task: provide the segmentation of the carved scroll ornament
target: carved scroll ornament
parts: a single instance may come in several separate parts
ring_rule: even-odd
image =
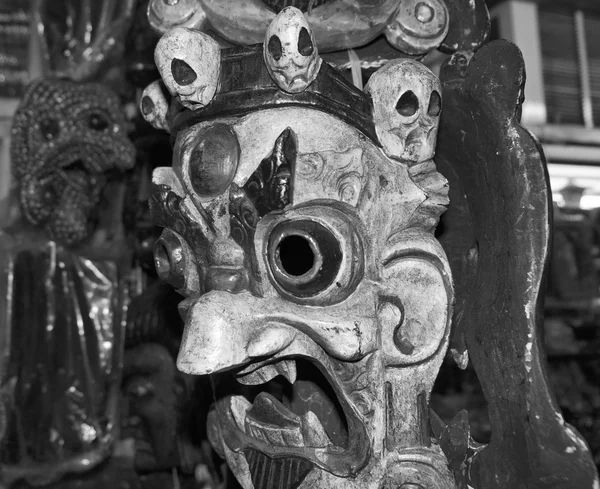
[[[273,28],[275,19],[283,20],[279,15],[288,5],[303,13],[312,30],[320,48],[325,52],[348,49],[367,44],[380,35],[384,35],[390,44],[401,51],[410,54],[424,54],[440,46],[448,34],[450,27],[449,9],[444,0],[380,0],[372,2],[364,2],[357,0],[251,0],[240,3],[236,0],[150,0],[148,8],[148,19],[153,28],[163,34],[176,27],[184,27],[216,32],[224,38],[236,44],[248,45],[262,42],[269,28]]]
[[[148,122],[171,131],[175,149],[172,167],[156,169],[151,207],[156,223],[166,228],[154,251],[158,273],[186,296],[179,308],[186,325],[177,367],[188,374],[211,375],[216,401],[208,426],[212,445],[227,461],[243,488],[342,487],[346,488],[455,487],[444,454],[429,435],[428,398],[448,342],[453,290],[448,261],[432,232],[447,204],[447,185],[432,161],[441,106],[439,80],[422,64],[410,59],[396,60],[374,75],[363,94],[320,59],[310,27],[298,9],[284,8],[268,28],[264,44],[245,48],[214,49],[214,41],[199,31],[183,28],[172,29],[158,44],[156,58],[162,79],[145,90],[140,107]]]

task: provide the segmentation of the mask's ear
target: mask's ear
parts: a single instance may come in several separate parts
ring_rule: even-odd
[[[472,487],[489,489],[524,486],[542,489],[549,473],[555,481],[568,481],[554,487],[593,487],[596,472],[593,460],[583,439],[562,418],[548,383],[541,331],[544,282],[551,230],[551,202],[544,158],[538,143],[518,122],[519,93],[524,81],[523,57],[517,47],[507,41],[496,41],[482,47],[472,58],[462,78],[448,72],[453,79],[444,83],[444,102],[435,161],[440,172],[449,179],[450,208],[443,218],[440,239],[449,257],[456,283],[456,301],[453,346],[460,364],[471,360],[480,380],[488,405],[492,436],[490,444],[471,458],[468,482]]]

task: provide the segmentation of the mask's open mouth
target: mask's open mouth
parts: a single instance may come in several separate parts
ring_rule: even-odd
[[[286,358],[273,363],[257,363],[234,374],[223,374],[214,376],[218,418],[224,442],[232,451],[244,453],[248,462],[255,489],[263,487],[293,487],[315,466],[342,477],[352,476],[366,464],[370,451],[370,445],[365,428],[329,375],[310,361],[302,358]],[[284,478],[295,483],[279,485],[265,485],[270,471],[289,472]]]

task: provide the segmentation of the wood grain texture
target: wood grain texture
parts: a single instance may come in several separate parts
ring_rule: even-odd
[[[438,49],[449,54],[460,51],[475,51],[485,43],[489,37],[490,25],[490,20],[488,11],[484,0],[472,0],[468,2],[461,0],[445,0],[449,12],[450,24],[448,34]]]
[[[562,418],[548,383],[541,332],[543,316],[543,288],[551,234],[551,203],[545,162],[542,149],[528,131],[519,125],[520,101],[525,79],[523,59],[517,47],[505,41],[496,41],[482,47],[472,58],[462,80],[452,67],[442,71],[444,103],[436,156],[439,171],[449,179],[451,204],[440,238],[449,256],[456,282],[457,296],[453,347],[464,362],[466,350],[478,374],[488,405],[493,434],[491,443],[472,458],[469,484],[476,488],[552,488],[597,487],[597,474],[586,443]]]

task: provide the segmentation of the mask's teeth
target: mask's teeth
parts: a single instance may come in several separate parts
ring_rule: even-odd
[[[243,431],[245,431],[245,421],[246,415],[252,406],[252,405],[245,397],[241,396],[233,396],[230,401],[230,410],[232,414],[237,426]]]
[[[277,371],[277,372],[286,378],[290,384],[295,384],[297,376],[297,371],[296,364],[295,360],[291,360],[283,360],[274,365]]]
[[[270,364],[260,368],[248,374],[238,377],[237,380],[240,383],[246,385],[256,385],[263,384],[271,380],[275,377],[280,374],[280,373],[275,366]]]
[[[310,411],[301,417],[302,430],[305,446],[310,447],[326,447],[330,444],[330,440],[317,416],[311,411]]]

